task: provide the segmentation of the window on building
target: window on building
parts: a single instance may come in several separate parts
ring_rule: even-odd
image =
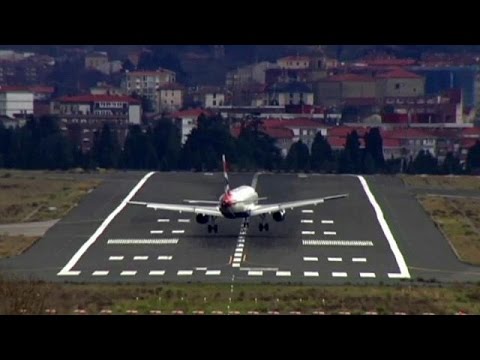
[[[400,89],[400,84],[398,83],[395,84],[395,88],[396,90]]]
[[[216,106],[216,100],[213,100],[212,104],[214,105],[212,106]]]

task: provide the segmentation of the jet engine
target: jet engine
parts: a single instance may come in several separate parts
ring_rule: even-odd
[[[280,210],[282,211],[274,212],[272,215],[273,219],[277,222],[279,222],[284,221],[285,217],[285,212],[284,210]]]
[[[196,216],[196,222],[200,224],[205,224],[209,221],[209,217],[208,215],[198,214]]]

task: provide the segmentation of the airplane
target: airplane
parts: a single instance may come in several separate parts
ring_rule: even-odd
[[[243,226],[249,227],[249,218],[256,216],[260,216],[259,231],[269,231],[269,224],[265,221],[266,217],[269,213],[276,222],[284,221],[286,210],[313,205],[315,206],[326,201],[348,197],[348,194],[335,195],[326,197],[270,204],[258,204],[258,201],[267,199],[259,197],[254,187],[245,185],[230,189],[230,185],[227,170],[225,155],[222,156],[223,168],[223,175],[226,182],[224,192],[220,197],[218,201],[200,200],[183,200],[191,205],[179,204],[170,204],[146,202],[130,201],[129,203],[135,205],[142,205],[155,210],[165,210],[183,212],[196,214],[196,222],[200,224],[208,224],[208,233],[218,233],[218,226],[215,222],[216,218],[224,218],[231,219],[244,218]],[[198,204],[215,204],[215,206],[196,205]]]

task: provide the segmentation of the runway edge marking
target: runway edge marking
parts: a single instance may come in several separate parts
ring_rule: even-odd
[[[146,182],[155,172],[150,172],[144,176],[130,192],[123,200],[120,204],[104,221],[95,232],[80,248],[74,255],[61,271],[56,276],[68,276],[74,274],[78,276],[79,272],[72,272],[71,270],[79,260],[81,257],[103,232],[110,223],[123,209],[127,204],[134,196],[143,186]]]
[[[403,256],[399,249],[398,245],[386,221],[382,210],[380,206],[377,202],[373,194],[370,189],[368,184],[366,180],[363,176],[357,175],[357,179],[358,178],[370,202],[374,209],[379,223],[394,255],[400,270],[399,274],[394,273],[390,273],[387,275],[391,278],[411,278],[410,274]]]

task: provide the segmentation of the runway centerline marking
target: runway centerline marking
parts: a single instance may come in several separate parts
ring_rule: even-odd
[[[185,230],[172,230],[172,234],[181,234],[185,233]]]
[[[313,220],[307,219],[303,219],[302,218],[301,223],[304,223],[313,224]]]
[[[233,259],[232,264],[231,262],[232,267],[240,267],[240,265],[242,261],[242,256],[244,249],[244,245],[247,232],[248,228],[248,224],[242,223],[241,225],[239,234],[237,239],[237,243],[234,252]]]
[[[328,261],[331,262],[342,262],[343,259],[340,257],[328,257]]]
[[[193,274],[193,270],[180,270],[177,272],[177,276],[191,276]]]
[[[120,261],[124,259],[124,256],[110,256],[109,259],[111,261]]]
[[[164,231],[162,230],[152,230],[151,229],[150,234],[163,234]]]
[[[332,272],[332,277],[346,277],[349,275],[345,272]]]
[[[189,219],[178,219],[178,222],[181,223],[190,223],[191,220]]]
[[[170,219],[158,219],[157,222],[161,223],[170,222]]]
[[[277,271],[276,274],[277,277],[290,277],[291,275],[291,271]]]
[[[220,275],[221,274],[221,270],[207,270],[205,274],[205,275],[210,276]]]
[[[367,259],[362,257],[358,257],[356,258],[352,258],[352,262],[367,262]]]
[[[143,186],[146,182],[155,172],[150,172],[143,177],[137,184],[128,194],[123,200],[118,207],[114,209],[97,229],[94,233],[80,248],[73,256],[61,271],[56,276],[74,275],[70,274],[71,270],[76,264],[82,256],[104,231],[111,222],[123,209],[127,204]]]
[[[249,272],[248,270],[248,276],[263,276],[263,271],[254,271],[250,270]]]
[[[319,275],[319,273],[317,272],[309,271],[305,271],[304,274],[305,277],[318,277]]]
[[[324,231],[323,234],[326,235],[336,235],[336,232],[334,231]]]
[[[324,224],[334,224],[334,221],[332,220],[321,220],[321,223]]]
[[[315,235],[315,231],[302,231],[302,235]]]
[[[371,191],[367,182],[363,176],[356,175],[360,182],[370,202],[374,209],[379,223],[381,227],[393,253],[398,265],[400,270],[400,274],[388,274],[391,275],[395,278],[411,278],[410,274],[404,258],[392,233],[387,222],[386,221],[382,210]]]
[[[167,256],[161,255],[157,257],[157,260],[172,260],[173,256]]]
[[[318,257],[303,257],[303,260],[307,262],[310,261],[318,261]]]
[[[310,209],[304,209],[300,212],[305,213],[313,213],[314,211]]]

